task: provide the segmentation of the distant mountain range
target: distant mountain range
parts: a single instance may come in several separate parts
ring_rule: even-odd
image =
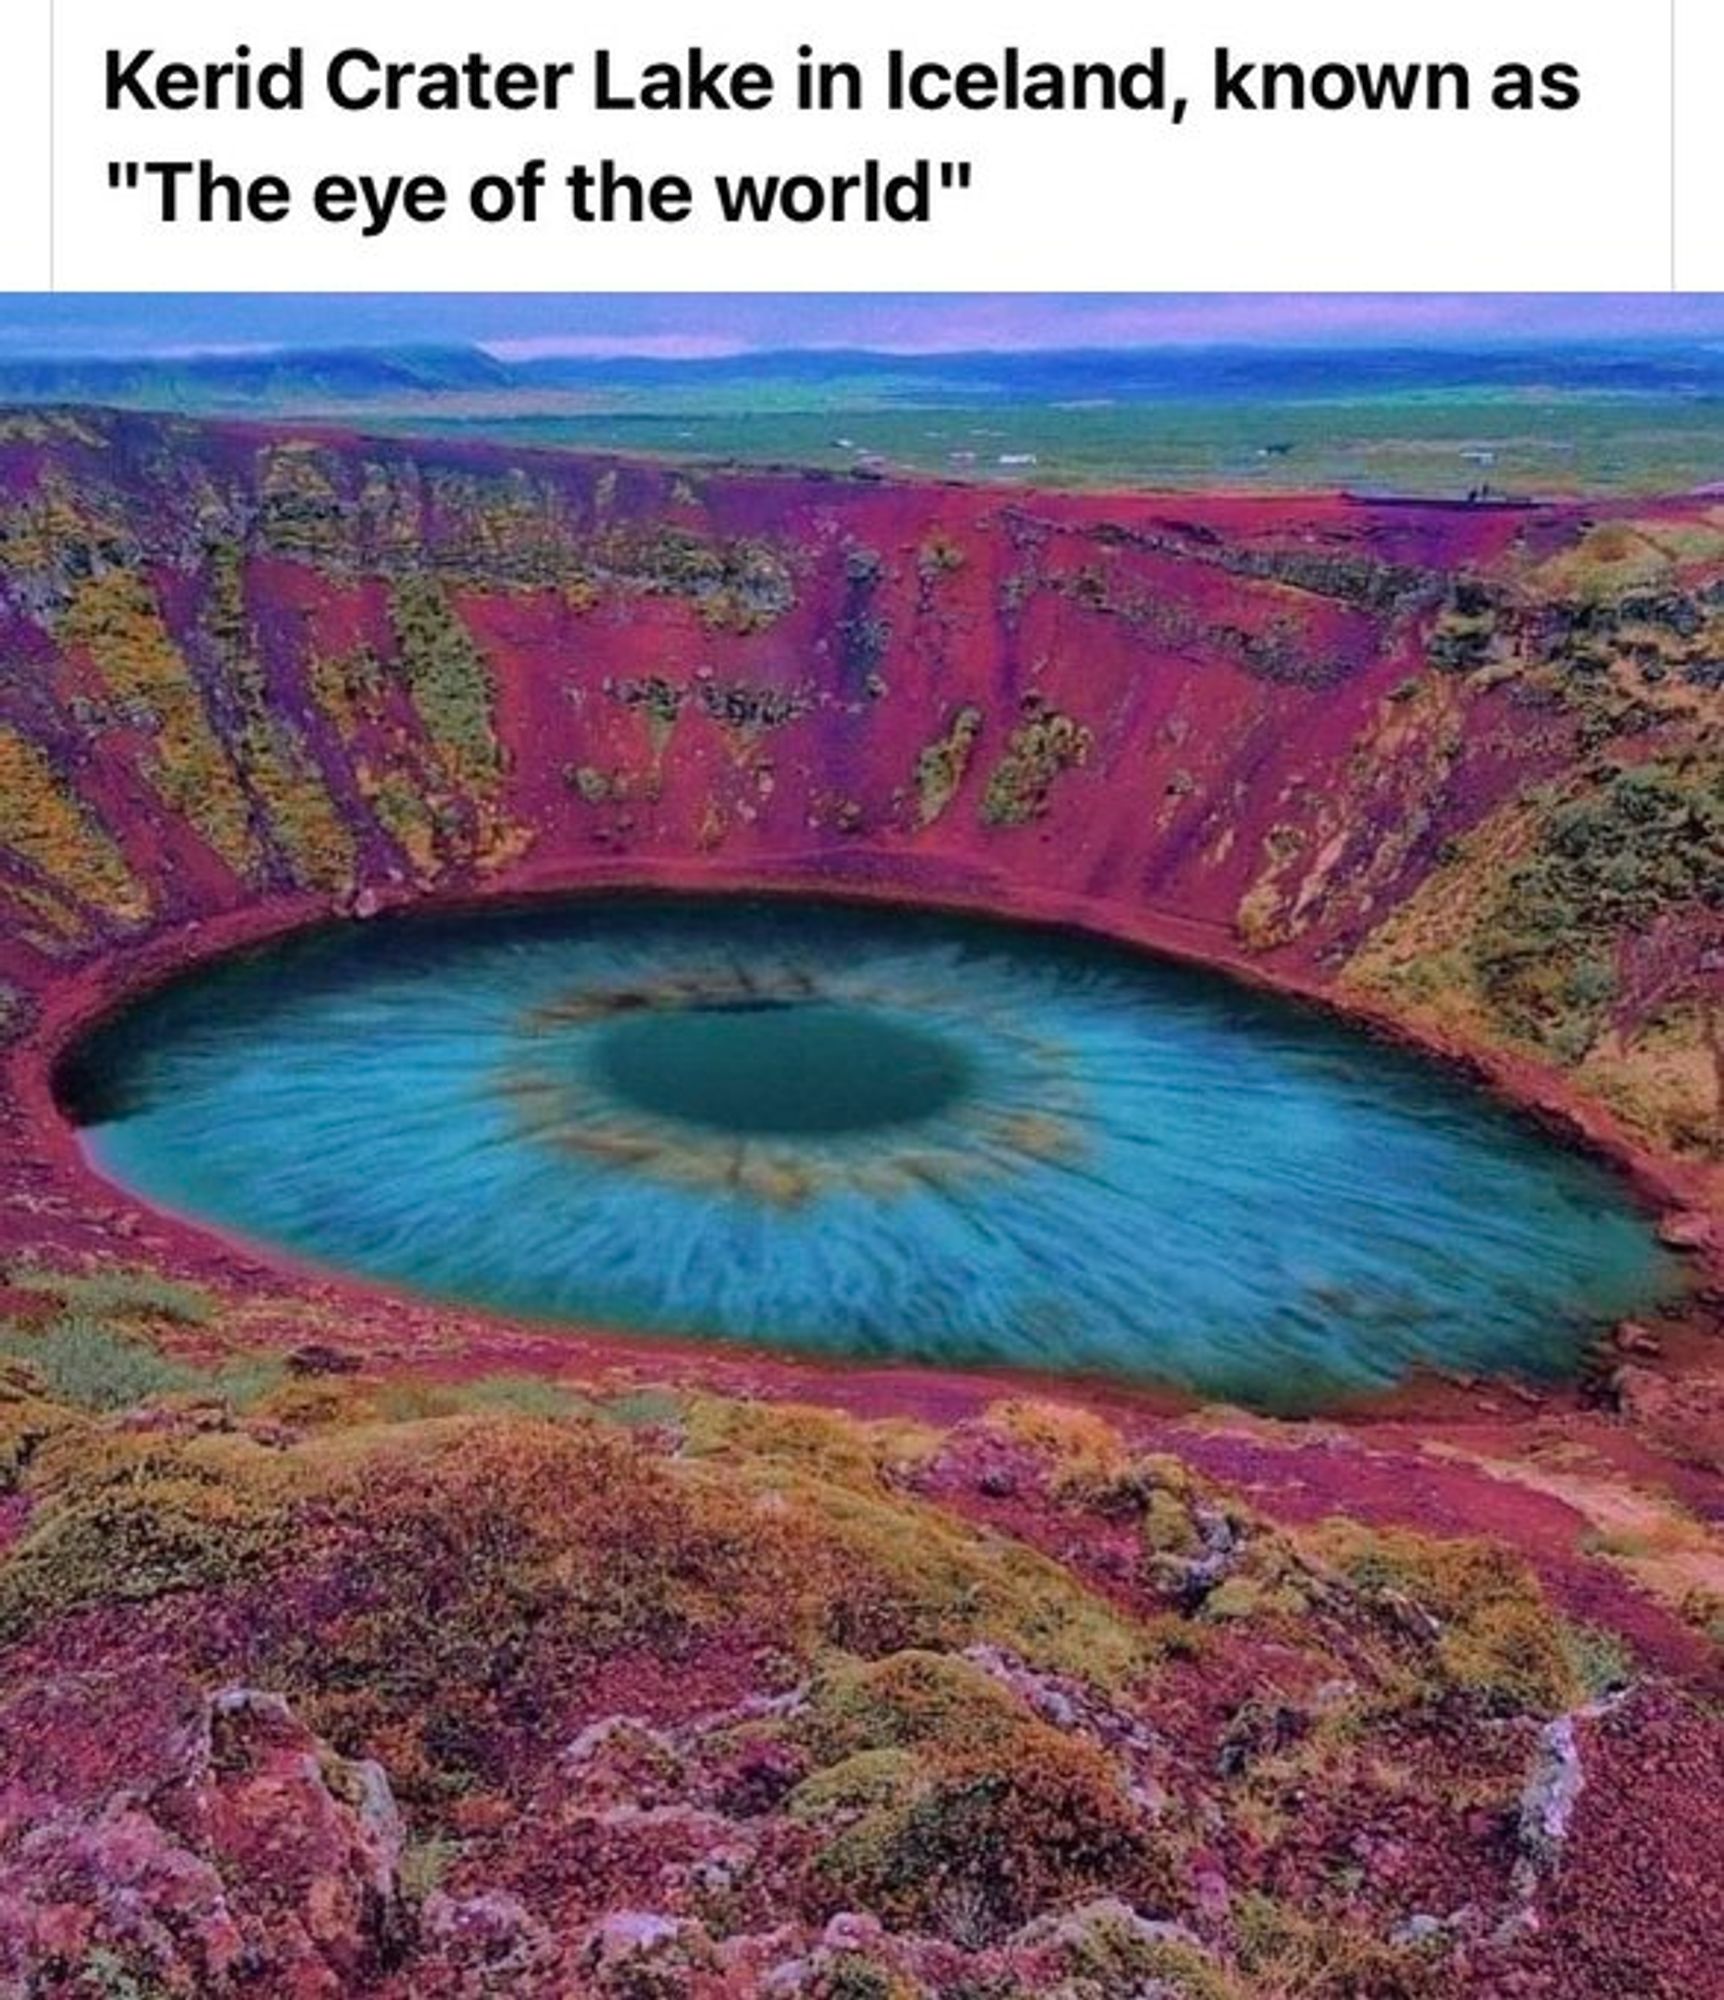
[[[192,355],[76,358],[34,357],[0,360],[0,399],[15,403],[89,402],[158,408],[278,407],[291,404],[363,402],[415,395],[509,389],[514,379],[510,370],[477,348],[389,349],[358,347]]]
[[[204,412],[369,410],[444,398],[516,399],[529,405],[575,397],[586,409],[639,408],[667,399],[688,408],[763,397],[778,409],[1026,406],[1377,399],[1452,394],[1562,394],[1724,400],[1724,348],[1693,342],[1592,345],[1311,350],[1248,348],[893,354],[874,351],[804,350],[697,359],[558,357],[504,361],[476,346],[360,346],[122,358],[45,356],[0,360],[0,400],[12,403],[95,403]]]

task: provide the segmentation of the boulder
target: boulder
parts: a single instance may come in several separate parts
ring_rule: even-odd
[[[1562,1715],[1544,1726],[1540,1733],[1533,1767],[1521,1794],[1517,1824],[1517,1882],[1527,1894],[1539,1877],[1553,1869],[1559,1861],[1585,1780],[1575,1716]]]
[[[1721,1240],[1719,1225],[1716,1219],[1698,1210],[1678,1210],[1665,1215],[1658,1224],[1657,1235],[1665,1246],[1683,1252],[1702,1252],[1718,1248]]]
[[[1624,1320],[1616,1325],[1612,1333],[1612,1345],[1620,1353],[1644,1357],[1655,1357],[1662,1353],[1662,1343],[1652,1329],[1640,1321]]]
[[[241,1687],[205,1694],[182,1683],[164,1685],[139,1672],[72,1675],[30,1689],[0,1712],[0,1990],[37,1991],[55,1967],[98,1959],[151,1990],[210,1997],[267,1991],[297,2000],[335,2000],[388,1968],[404,1946],[411,1923],[398,1879],[404,1832],[385,1774],[376,1763],[342,1758],[306,1728],[280,1696]],[[56,1750],[51,1766],[34,1751],[50,1735]]]

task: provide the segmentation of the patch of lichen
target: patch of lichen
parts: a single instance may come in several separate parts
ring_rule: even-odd
[[[1462,576],[1454,579],[1426,635],[1424,648],[1427,660],[1447,673],[1474,673],[1501,658],[1508,646],[1509,625],[1501,595],[1480,578]]]
[[[0,905],[8,930],[36,950],[50,957],[80,948],[89,941],[89,921],[87,915],[63,893],[16,880],[0,885]]]
[[[647,724],[652,755],[655,761],[661,758],[675,726],[690,696],[690,687],[686,681],[674,681],[663,675],[629,676],[606,689],[620,706],[643,717]]]
[[[918,754],[914,775],[917,825],[926,828],[936,823],[949,807],[967,775],[983,725],[983,711],[967,703],[956,710],[943,734],[927,745]]]
[[[744,741],[797,721],[814,709],[816,693],[807,686],[785,687],[730,679],[704,678],[696,681],[693,692],[697,710]]]
[[[989,1406],[986,1424],[1044,1462],[1046,1491],[1059,1504],[1107,1515],[1134,1512],[1140,1503],[1145,1482],[1136,1455],[1116,1426],[1103,1416],[1075,1405],[1038,1398],[1014,1398]]]
[[[407,770],[378,771],[364,759],[355,762],[355,780],[385,832],[394,840],[422,883],[434,880],[440,872],[445,836],[449,830],[445,814]]]
[[[447,848],[455,854],[463,829],[462,815],[454,808],[448,775],[437,768],[441,761],[435,744],[420,745],[399,715],[392,712],[392,693],[400,700],[389,669],[367,645],[342,654],[314,657],[306,671],[317,708],[331,720],[347,751],[353,783],[385,833],[395,842],[421,883],[430,883],[440,872]]]
[[[70,443],[92,446],[100,444],[99,435],[75,413],[60,411],[35,411],[15,409],[0,417],[0,442],[33,444]]]
[[[1716,508],[1691,518],[1617,518],[1597,522],[1572,543],[1534,565],[1524,579],[1526,591],[1536,600],[1571,599],[1586,602],[1606,601],[1630,593],[1666,587],[1684,571],[1717,567],[1724,558],[1724,519]]]
[[[1011,732],[1005,753],[988,776],[979,814],[988,826],[1013,826],[1031,823],[1047,814],[1053,785],[1064,772],[1086,765],[1093,746],[1093,734],[1087,726],[1047,704],[1038,696],[1030,696],[1024,702],[1025,720]]]
[[[49,1395],[62,1405],[97,1411],[126,1409],[156,1397],[194,1388],[199,1380],[197,1370],[161,1352],[146,1336],[87,1314],[62,1311],[40,1326],[21,1333],[0,1322],[0,1355],[9,1355],[29,1368]]]
[[[1307,852],[1310,843],[1306,830],[1292,823],[1279,822],[1267,828],[1260,839],[1263,867],[1244,892],[1234,913],[1234,933],[1241,943],[1254,950],[1265,950],[1289,941],[1296,931],[1289,914],[1297,898],[1289,890],[1287,878]]]
[[[332,891],[351,884],[355,852],[352,835],[321,781],[298,733],[274,715],[251,721],[235,739],[238,759],[266,816],[269,829],[286,856],[296,884]]]
[[[124,505],[116,494],[95,495],[68,476],[61,468],[49,464],[33,487],[15,498],[0,502],[0,569],[48,603],[62,609],[74,584],[99,570],[136,561],[136,536],[126,522]]]
[[[127,1266],[103,1262],[80,1270],[23,1262],[7,1269],[5,1282],[14,1289],[39,1295],[62,1309],[124,1323],[200,1326],[208,1324],[219,1310],[214,1295],[199,1286],[165,1276],[146,1266]]]
[[[644,1647],[671,1658],[724,1631],[747,1633],[750,1645],[795,1654],[901,1631],[932,1641],[987,1635],[1106,1667],[1094,1634],[1104,1614],[1053,1565],[1012,1564],[951,1523],[930,1553],[931,1527],[903,1507],[784,1477],[779,1466],[669,1460],[647,1442],[588,1422],[464,1419],[345,1433],[348,1469],[301,1520],[301,1572],[371,1579],[340,1618],[310,1636],[287,1630],[277,1645],[277,1666],[332,1740],[371,1745],[411,1794],[433,1797],[479,1773],[507,1726],[516,1687],[530,1686],[539,1705],[575,1696],[593,1660]],[[499,1676],[497,1633],[512,1634],[508,1668]]]
[[[1615,601],[1555,605],[1544,610],[1530,648],[1535,663],[1521,670],[1527,686],[1552,694],[1578,718],[1577,740],[1583,751],[1605,747],[1613,739],[1695,724],[1715,728],[1724,714],[1724,593],[1714,584],[1700,591],[1668,590],[1633,593]]]
[[[879,1962],[865,1951],[846,1950],[825,1954],[821,1963],[811,1971],[806,1988],[810,2000],[929,2000],[933,1990],[901,1969]],[[1005,1996],[989,1995],[985,2000],[1005,2000]]]
[[[894,1924],[968,1928],[983,1936],[1073,1897],[1109,1885],[1165,1899],[1173,1846],[1155,1836],[1118,1763],[1096,1743],[1040,1720],[1020,1695],[970,1658],[912,1649],[871,1661],[842,1657],[826,1661],[787,1731],[813,1769],[790,1796],[789,1811],[822,1834],[815,1888],[822,1904],[861,1904]]]
[[[372,649],[362,645],[345,653],[313,656],[306,667],[308,686],[318,709],[333,724],[344,745],[353,746],[363,728],[382,721],[387,684],[386,670]]]
[[[351,651],[313,659],[308,670],[312,697],[342,737],[354,786],[422,883],[438,877],[446,837],[461,830],[448,802],[448,781],[436,774],[436,745],[422,753],[401,728],[390,726],[390,672],[367,645]]]
[[[1685,722],[1664,732],[1658,754],[1618,752],[1565,777],[1531,789],[1443,845],[1422,881],[1373,931],[1345,968],[1343,985],[1386,1002],[1411,1023],[1564,1065],[1628,1126],[1665,1150],[1707,1156],[1720,1143],[1717,1086],[1702,1006],[1679,996],[1636,1024],[1632,1047],[1617,1031],[1624,946],[1660,925],[1701,923],[1724,899],[1724,767],[1708,731]]]
[[[1121,1994],[1153,1994],[1157,2000],[1269,2000],[1269,1989],[1250,1989],[1194,1937],[1166,1924],[1155,1928],[1137,1919],[1128,1907],[1110,1898],[1061,1921],[1059,1935],[1066,1972],[1058,1991],[1061,2000],[1113,2000]]]
[[[919,576],[929,580],[956,573],[965,567],[966,559],[962,546],[942,530],[936,529],[925,538],[917,552],[917,568]]]
[[[918,1759],[906,1750],[887,1746],[867,1748],[830,1759],[797,1784],[785,1803],[790,1818],[820,1827],[839,1819],[873,1811],[895,1809],[914,1789],[918,1776]]]
[[[0,1322],[0,1483],[28,1495],[30,1523],[0,1566],[0,1633],[11,1639],[67,1612],[112,1601],[145,1601],[173,1592],[215,1588],[255,1566],[269,1548],[285,1551],[298,1465],[236,1428],[235,1408],[259,1397],[278,1372],[265,1358],[192,1363],[161,1352],[159,1338],[197,1315],[198,1299],[190,1289],[140,1275],[20,1273],[9,1274],[15,1288],[39,1290],[45,1300],[39,1315]]]
[[[440,581],[432,575],[418,574],[399,577],[390,588],[390,611],[398,652],[398,667],[414,705],[452,780],[478,795],[494,792],[502,776],[502,757],[495,733],[494,712],[495,691],[490,669]]]
[[[87,654],[116,705],[112,723],[148,734],[152,748],[142,762],[145,775],[165,804],[192,826],[236,873],[251,875],[261,858],[249,804],[232,756],[215,723],[197,679],[169,632],[150,582],[134,570],[112,569],[79,582],[58,628],[63,645]]]
[[[769,543],[752,538],[718,539],[678,525],[611,529],[596,540],[591,554],[596,574],[616,587],[652,595],[666,595],[688,600],[707,629],[744,635],[768,629],[787,613],[796,600],[793,576],[783,553]]]
[[[58,889],[98,912],[127,921],[139,921],[150,913],[149,893],[128,868],[117,844],[78,797],[69,778],[58,774],[44,752],[14,731],[0,727],[0,846],[31,866]]]
[[[576,1698],[594,1662],[643,1646],[672,1659],[708,1634],[743,1623],[761,1646],[792,1643],[803,1608],[795,1577],[795,1525],[720,1504],[684,1486],[665,1462],[635,1440],[596,1423],[465,1417],[347,1434],[349,1459],[303,1517],[302,1575],[350,1582],[340,1612],[311,1634],[288,1624],[273,1637],[275,1666],[321,1731],[337,1742],[372,1745],[410,1796],[436,1798],[487,1774],[512,1730],[515,1707],[526,1689],[546,1713]]]
[[[448,576],[521,590],[580,588],[585,575],[569,501],[557,483],[518,465],[485,473],[415,466],[396,469],[410,484],[417,480],[439,523],[434,545],[439,565]],[[421,529],[416,548],[410,535],[404,558],[410,567],[422,564],[425,538]]]
[[[1562,554],[1524,572],[1458,578],[1425,638],[1426,656],[1442,675],[1458,678],[1472,698],[1506,687],[1510,702],[1567,718],[1574,755],[1585,756],[1633,743],[1638,761],[1704,742],[1724,718],[1724,596],[1711,561],[1696,574],[1691,567],[1694,535],[1715,555],[1719,541],[1717,526],[1603,523]]]
[[[1290,1642],[1327,1649],[1371,1674],[1371,1700],[1390,1703],[1456,1698],[1510,1714],[1551,1714],[1584,1698],[1573,1631],[1551,1609],[1531,1569],[1515,1555],[1485,1542],[1436,1538],[1337,1519],[1301,1532],[1276,1527],[1174,1454],[1134,1451],[1113,1426],[1091,1412],[1052,1403],[1020,1401],[994,1406],[988,1422],[1044,1460],[1043,1490],[1056,1504],[1137,1526],[1140,1582],[1159,1602],[1199,1629],[1235,1626],[1279,1628]],[[1167,1650],[1165,1627],[1145,1620],[1141,1640]]]
[[[1054,1505],[1073,1512],[1137,1525],[1147,1577],[1161,1557],[1184,1557],[1195,1552],[1202,1540],[1193,1510],[1202,1507],[1221,1509],[1224,1497],[1174,1454],[1142,1450],[1130,1443],[1109,1419],[1075,1405],[1022,1397],[989,1407],[986,1424],[1025,1448],[1039,1460],[1041,1491]]]

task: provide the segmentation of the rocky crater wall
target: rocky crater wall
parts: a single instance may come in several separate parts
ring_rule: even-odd
[[[1704,498],[1618,508],[1447,506],[1333,498],[1092,497],[616,461],[69,410],[0,418],[0,1023],[20,1045],[9,1117],[23,1146],[45,1046],[131,980],[228,939],[396,903],[618,882],[806,886],[910,896],[1080,921],[1312,990],[1474,1056],[1664,1171],[1685,1198],[1710,1199],[1718,1145],[1715,1009],[1679,942],[1713,921],[1723,873],[1724,509]],[[1671,963],[1636,972],[1636,940],[1653,936]]]

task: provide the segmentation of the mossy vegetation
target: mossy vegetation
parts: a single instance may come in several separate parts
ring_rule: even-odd
[[[87,654],[115,704],[112,724],[144,732],[152,742],[143,767],[165,805],[197,829],[216,853],[238,874],[253,874],[260,858],[250,808],[232,757],[213,720],[203,690],[170,632],[148,577],[130,568],[113,568],[83,579],[72,594],[58,633],[64,646]]]
[[[1712,573],[1721,545],[1716,521],[1604,521],[1530,569],[1516,558],[1454,580],[1423,637],[1430,666],[1460,682],[1462,700],[1501,715],[1540,716],[1545,750],[1564,745],[1558,771],[1437,845],[1432,872],[1378,927],[1347,976],[1429,1022],[1563,1066],[1629,1126],[1670,1151],[1714,1157],[1724,1141],[1724,1082],[1703,941],[1724,917],[1724,763],[1719,756],[1724,648],[1724,596]],[[1668,940],[1681,932],[1693,938],[1688,978],[1637,979],[1624,968],[1629,958],[1673,960]]]
[[[914,776],[917,824],[925,828],[934,825],[947,811],[968,773],[984,722],[983,710],[972,704],[963,704],[954,712],[944,733],[922,749],[917,758]]]
[[[969,1659],[913,1649],[871,1662],[844,1660],[829,1666],[815,1680],[795,1734],[820,1768],[793,1795],[796,1813],[825,1827],[817,1881],[835,1905],[859,1904],[911,1928],[961,1925],[978,1942],[1074,1895],[1128,1883],[1140,1895],[1165,1896],[1164,1857],[1126,1792],[1120,1767],[1094,1744],[1078,1741],[1036,1717],[1021,1699]]]
[[[1069,1972],[1060,1990],[1067,2000],[1109,2000],[1117,1994],[1147,1991],[1168,2000],[1266,2000],[1263,1992],[1250,1988],[1196,1938],[1174,1926],[1146,1924],[1118,1902],[1101,1902],[1065,1920],[1060,1928]]]
[[[64,1313],[35,1333],[0,1336],[0,1353],[27,1366],[40,1383],[44,1395],[57,1402],[92,1411],[124,1409],[165,1394],[192,1388],[200,1379],[198,1371],[164,1356],[142,1339],[122,1333],[100,1319],[83,1313]]]
[[[26,1636],[54,1617],[116,1603],[139,1603],[261,1580],[270,1562],[287,1561],[295,1532],[289,1492],[295,1469],[252,1440],[215,1433],[180,1437],[66,1428],[44,1444],[31,1461],[26,1485],[38,1498],[31,1529],[0,1569],[0,1641]]]
[[[1615,987],[1615,948],[1622,934],[1643,932],[1672,911],[1724,911],[1724,760],[1695,756],[1675,760],[1613,765],[1585,788],[1551,800],[1540,817],[1537,845],[1531,857],[1511,872],[1481,926],[1474,950],[1484,991],[1516,1031],[1571,1062],[1583,1055],[1604,1029]]]
[[[268,547],[281,555],[339,561],[348,547],[352,508],[340,490],[339,458],[326,448],[307,440],[291,440],[267,447],[259,456],[258,479],[260,509],[259,532]]]
[[[782,551],[762,539],[721,539],[682,525],[661,525],[648,529],[611,530],[597,538],[591,552],[597,574],[614,588],[687,599],[707,629],[745,635],[770,628],[795,604],[794,578]]]
[[[390,604],[401,674],[429,736],[456,782],[481,794],[495,790],[503,767],[493,719],[495,693],[490,669],[452,603],[444,585],[436,576],[421,574],[398,578],[392,586]]]
[[[127,866],[117,844],[55,770],[45,752],[11,729],[0,728],[0,844],[77,902],[126,921],[138,921],[150,912],[149,894]]]
[[[900,1789],[869,1807],[828,1839],[817,1864],[817,1878],[834,1908],[863,1906],[904,1929],[953,1929],[969,1945],[986,1943],[1048,1908],[1116,1884],[1151,1902],[1168,1893],[1155,1844],[1126,1794],[1117,1769],[1100,1750],[1031,1719],[1000,1733],[986,1749],[941,1753],[918,1763]]]
[[[1040,696],[1029,696],[1023,704],[1025,719],[1010,735],[1005,753],[988,776],[980,808],[982,822],[989,826],[1016,826],[1031,823],[1047,814],[1054,785],[1062,773],[1086,765],[1093,746],[1093,735],[1088,726],[1050,706]]]
[[[1256,1887],[1297,1866],[1312,1813],[1399,1816],[1417,1793],[1459,1841],[1478,1813],[1510,1813],[1539,1723],[1631,1681],[1636,1663],[1613,1634],[1566,1624],[1507,1548],[1343,1521],[1280,1528],[1175,1451],[1147,1450],[1109,1418],[1053,1398],[1014,1397],[956,1428],[706,1393],[593,1386],[533,1372],[437,1377],[308,1350],[292,1370],[241,1364],[223,1302],[146,1271],[15,1269],[0,1367],[0,1475],[19,1525],[0,1553],[0,1647],[62,1650],[73,1633],[133,1632],[201,1684],[268,1688],[340,1758],[378,1759],[411,1828],[403,1879],[419,1900],[466,1893],[472,1857],[551,1828],[579,1873],[594,1840],[678,1840],[703,1827],[723,1858],[693,1878],[694,1954],[773,1913],[809,1929],[849,1912],[812,1962],[821,1990],[970,1991],[909,1977],[902,1941],[935,1939],[952,1964],[1034,1965],[1028,1985],[990,1971],[981,1991],[1105,1996],[1141,1986],[1191,1999],[1440,1994],[1446,1945],[1430,1931],[1406,1945],[1358,1881],[1327,1878],[1293,1896]],[[1218,1928],[1193,1902],[1192,1870],[1216,1853],[1261,1855]],[[687,1957],[670,1930],[639,1961],[656,1976]]]
[[[1241,1965],[1253,1993],[1302,2000],[1439,2000],[1454,1988],[1434,1956],[1414,1946],[1396,1946],[1344,1922],[1308,1915],[1266,1896],[1254,1895],[1244,1899],[1238,1917]]]
[[[1489,585],[1475,577],[1459,577],[1452,583],[1425,639],[1426,658],[1445,672],[1472,673],[1486,666],[1493,658],[1503,626],[1501,605]]]
[[[937,530],[924,539],[917,550],[916,559],[917,574],[925,599],[942,579],[955,575],[965,568],[966,558],[963,548],[953,537],[941,530]]]
[[[262,1356],[195,1361],[163,1350],[159,1340],[208,1325],[217,1303],[200,1289],[141,1270],[105,1269],[68,1273],[23,1265],[5,1273],[12,1290],[42,1296],[42,1313],[26,1323],[0,1320],[0,1356],[16,1365],[32,1393],[53,1404],[85,1412],[120,1411],[174,1397],[214,1397],[244,1406],[264,1396],[281,1375],[279,1365]]]
[[[925,1460],[938,1447],[940,1432],[909,1420],[865,1422],[810,1403],[759,1402],[697,1395],[681,1399],[675,1410],[687,1452],[694,1457],[777,1464],[865,1490],[881,1490],[889,1478]]]
[[[335,889],[351,881],[355,850],[353,837],[330,794],[301,730],[280,701],[273,699],[256,648],[256,636],[246,603],[243,556],[235,542],[226,540],[212,543],[203,568],[207,587],[200,628],[218,658],[223,689],[235,709],[227,724],[241,777],[255,802],[263,829],[280,851],[295,881],[310,888]]]
[[[77,1270],[60,1269],[33,1264],[12,1265],[5,1273],[6,1283],[16,1290],[38,1293],[62,1308],[92,1317],[128,1321],[158,1321],[180,1326],[205,1326],[215,1315],[219,1305],[212,1294],[198,1286],[164,1276],[150,1269],[103,1265]]]
[[[1475,1698],[1483,1707],[1513,1714],[1554,1714],[1575,1705],[1586,1693],[1568,1636],[1524,1562],[1502,1548],[1481,1540],[1440,1540],[1403,1530],[1380,1530],[1337,1519],[1298,1539],[1305,1556],[1337,1570],[1360,1602],[1407,1645],[1415,1674],[1430,1690]]]
[[[881,1470],[915,1441],[846,1430],[841,1418],[697,1402],[688,1426],[695,1443],[666,1456],[663,1407],[650,1428],[631,1423],[631,1412],[531,1378],[497,1378],[406,1397],[341,1377],[296,1382],[153,1354],[123,1327],[61,1317],[8,1341],[32,1366],[9,1390],[7,1436],[32,1439],[20,1465],[35,1497],[30,1531],[0,1571],[0,1624],[14,1638],[79,1605],[256,1584],[262,1645],[273,1675],[337,1745],[383,1756],[407,1795],[446,1800],[491,1774],[510,1737],[515,1685],[576,1688],[595,1663],[643,1648],[672,1657],[734,1633],[792,1659],[834,1644],[867,1652],[989,1641],[1079,1672],[1126,1675],[1137,1654],[1129,1626],[1046,1557],[975,1532],[885,1487]],[[341,1615],[309,1628],[265,1579],[317,1593],[343,1576]],[[80,1413],[145,1406],[161,1413],[151,1427],[113,1433]],[[876,1708],[913,1706],[915,1663],[872,1696]],[[494,1667],[500,1632],[532,1635],[502,1682]],[[841,1681],[833,1680],[822,1726],[838,1749]],[[264,1440],[284,1425],[297,1440],[287,1452]],[[812,1475],[814,1463],[871,1491]]]

